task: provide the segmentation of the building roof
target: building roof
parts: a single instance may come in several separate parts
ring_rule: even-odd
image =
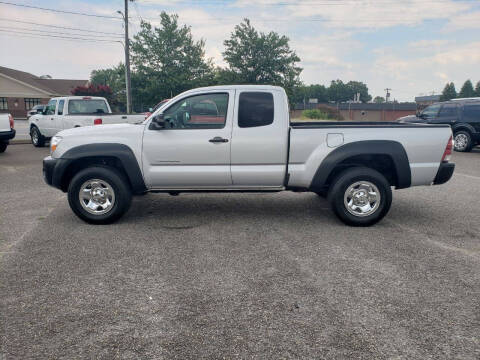
[[[71,90],[78,86],[83,86],[87,84],[88,80],[55,79],[41,78],[33,74],[9,68],[0,66],[0,73],[6,76],[31,86],[41,90],[48,93],[53,96],[56,95],[71,95]]]
[[[440,100],[441,95],[429,95],[427,96],[419,96],[415,97],[415,102],[435,102]]]

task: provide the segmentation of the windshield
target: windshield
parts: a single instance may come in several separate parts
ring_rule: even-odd
[[[109,113],[109,111],[105,100],[101,99],[75,99],[69,100],[68,109],[68,114],[88,114],[95,113],[100,114],[105,113]]]

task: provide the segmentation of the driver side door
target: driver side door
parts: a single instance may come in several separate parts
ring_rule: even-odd
[[[144,175],[147,185],[151,189],[218,189],[227,188],[232,185],[230,166],[230,152],[235,90],[226,90],[191,94],[180,99],[162,111],[165,122],[165,128],[157,129],[151,125],[151,120],[146,126],[143,139],[142,163]],[[211,112],[213,108],[217,109],[215,113]]]

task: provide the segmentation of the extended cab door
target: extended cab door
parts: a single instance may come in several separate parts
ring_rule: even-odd
[[[163,110],[165,129],[156,129],[148,123],[144,132],[142,162],[144,174],[148,187],[152,189],[196,189],[203,188],[208,189],[227,188],[231,187],[232,182],[230,170],[230,155],[232,124],[235,95],[235,90],[216,90],[185,95]]]
[[[237,90],[236,101],[238,108],[236,112],[232,133],[231,162],[232,179],[234,187],[282,187],[285,181],[288,146],[289,116],[287,98],[283,90],[256,90]]]

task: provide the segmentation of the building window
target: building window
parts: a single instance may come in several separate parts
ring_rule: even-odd
[[[25,108],[26,110],[30,110],[34,107],[33,106],[40,104],[40,99],[36,98],[25,98]]]
[[[8,106],[7,99],[4,97],[0,97],[0,110],[8,110]]]

